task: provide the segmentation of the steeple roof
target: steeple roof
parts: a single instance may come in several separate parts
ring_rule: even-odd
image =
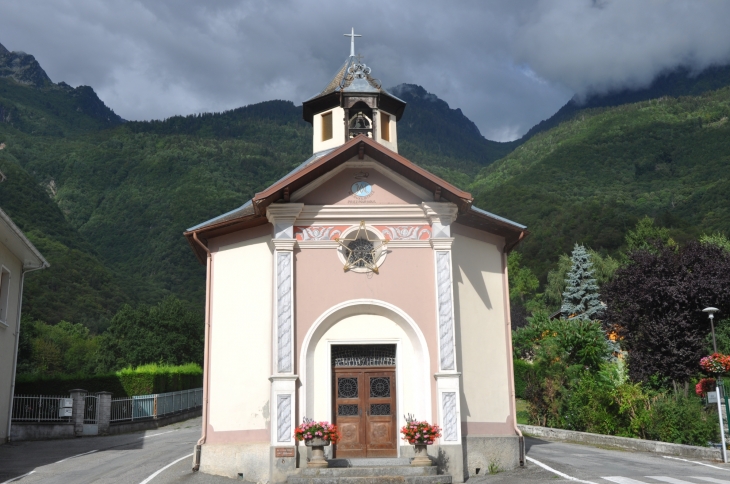
[[[303,102],[303,116],[306,121],[312,123],[312,116],[316,113],[340,104],[341,95],[354,94],[367,94],[376,96],[388,107],[388,111],[396,116],[396,121],[400,119],[407,103],[384,89],[379,80],[371,75],[371,68],[360,61],[360,56],[350,55],[332,79],[321,92]]]
[[[323,91],[307,100],[308,101],[336,92],[361,92],[384,93],[396,99],[401,100],[387,91],[382,87],[379,80],[371,76],[371,69],[364,64],[358,61],[357,56],[350,56],[328,84]]]

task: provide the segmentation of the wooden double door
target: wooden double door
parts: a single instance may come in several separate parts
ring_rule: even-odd
[[[336,424],[341,435],[341,440],[334,448],[335,457],[342,458],[371,457],[397,457],[397,434],[395,368],[391,367],[335,367],[333,373],[333,413]]]

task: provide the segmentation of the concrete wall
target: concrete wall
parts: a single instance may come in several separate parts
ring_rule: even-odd
[[[201,416],[202,408],[197,408],[171,415],[164,416],[157,419],[151,419],[139,421],[114,423],[109,426],[108,435],[114,435],[132,432],[155,429],[178,422],[187,420]]]
[[[75,438],[74,423],[14,423],[11,428],[10,441],[22,441],[45,440],[71,438]]]
[[[511,354],[508,342],[507,311],[505,300],[502,260],[503,239],[456,224],[451,228],[454,239],[452,247],[457,349],[457,362],[462,375],[461,413],[463,435],[515,435],[513,400],[511,393]]]
[[[13,375],[13,360],[15,349],[17,331],[18,307],[22,265],[20,259],[13,255],[7,247],[0,242],[0,265],[10,272],[7,302],[7,311],[5,311],[5,321],[0,321],[0,443],[7,440],[7,433],[11,394],[10,395]]]
[[[212,276],[211,343],[209,401],[208,442],[213,443],[257,441],[269,441],[270,416],[269,411],[270,385],[268,379],[272,371],[271,338],[271,325],[273,305],[273,247],[270,241],[270,224],[242,233],[221,237],[211,243],[213,254]],[[243,239],[258,232],[261,236],[251,239]]]
[[[345,113],[343,108],[336,107],[331,110],[316,114],[313,118],[313,151],[314,153],[343,145],[345,142]],[[332,138],[328,140],[322,140],[322,114],[332,113]]]

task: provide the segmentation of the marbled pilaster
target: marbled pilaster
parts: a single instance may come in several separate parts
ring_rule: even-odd
[[[274,264],[274,307],[272,322],[272,342],[274,359],[273,363],[274,373],[270,378],[271,383],[271,396],[270,400],[272,408],[271,437],[271,445],[294,445],[293,426],[295,420],[294,407],[297,375],[294,374],[294,321],[293,276],[294,267],[293,250],[296,243],[293,227],[297,217],[303,208],[303,204],[297,203],[271,204],[267,209],[267,218],[273,226]]]

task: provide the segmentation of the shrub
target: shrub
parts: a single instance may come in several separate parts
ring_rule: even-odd
[[[717,414],[711,410],[705,410],[701,400],[695,396],[684,397],[667,394],[661,394],[652,404],[646,430],[646,438],[653,440],[682,444],[705,446],[711,441],[717,441],[719,438]]]
[[[68,375],[42,375],[34,374],[18,375],[16,382],[15,395],[57,395],[66,394],[72,389],[80,388],[92,393],[103,391],[110,391],[114,397],[141,395],[185,390],[202,386],[202,368],[198,365],[192,363],[179,366],[170,366],[153,364],[141,366],[134,369],[128,368],[112,373],[97,375],[76,374]]]
[[[522,359],[516,359],[513,361],[514,369],[514,374],[515,394],[517,398],[525,399],[525,392],[527,384],[527,373],[532,370],[532,364]]]

